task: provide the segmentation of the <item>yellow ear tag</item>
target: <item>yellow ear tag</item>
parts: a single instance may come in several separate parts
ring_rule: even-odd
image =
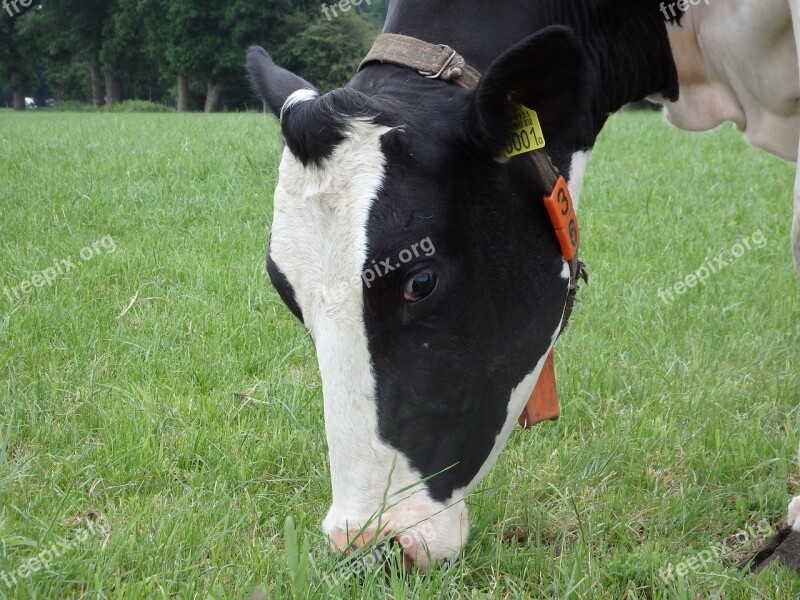
[[[515,104],[515,109],[513,125],[513,133],[504,151],[505,156],[509,158],[534,151],[545,147],[545,141],[539,120],[536,112],[520,104]]]

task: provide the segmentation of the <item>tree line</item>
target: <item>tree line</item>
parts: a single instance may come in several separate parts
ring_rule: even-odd
[[[0,0],[0,104],[24,110],[26,97],[90,103],[97,107],[133,99],[175,106],[179,111],[228,109],[235,110],[256,104],[243,69],[245,49],[257,43],[269,51],[277,62],[325,90],[345,84],[378,34],[386,13],[388,0],[338,0],[320,4],[320,0],[95,0]]]

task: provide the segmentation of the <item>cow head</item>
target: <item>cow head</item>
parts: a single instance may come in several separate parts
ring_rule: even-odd
[[[421,77],[399,67],[379,65],[365,69],[348,87],[320,95],[308,82],[276,66],[261,48],[252,48],[247,57],[251,79],[267,105],[279,117],[286,144],[274,198],[274,215],[267,265],[272,282],[289,309],[303,322],[315,345],[322,380],[333,502],[322,527],[341,550],[388,537],[401,544],[407,561],[425,568],[431,559],[452,558],[466,542],[468,531],[465,497],[492,467],[534,386],[561,324],[570,276],[541,199],[548,191],[525,156],[508,161],[503,156],[511,119],[508,97],[537,110],[554,152],[558,149],[556,132],[568,132],[570,117],[582,101],[583,57],[576,41],[566,29],[550,28],[526,40],[496,59],[475,91]]]

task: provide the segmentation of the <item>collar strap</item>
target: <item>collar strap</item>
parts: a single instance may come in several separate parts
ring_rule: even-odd
[[[457,84],[465,88],[476,88],[481,78],[480,73],[466,63],[465,59],[455,50],[444,44],[431,44],[415,38],[398,34],[382,34],[377,38],[368,54],[360,64],[359,71],[368,64],[374,62],[381,62],[414,69],[422,76],[431,79],[439,79]]]

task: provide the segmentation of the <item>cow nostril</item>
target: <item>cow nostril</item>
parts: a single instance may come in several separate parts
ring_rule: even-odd
[[[407,569],[413,567],[415,563],[414,558],[416,550],[416,543],[410,533],[403,533],[392,537],[390,541],[392,551],[395,551],[399,549],[402,560],[403,567]]]
[[[382,570],[388,574],[397,569],[419,568],[424,571],[430,566],[425,543],[418,533],[411,529],[392,532],[386,531],[377,533],[373,531],[365,532],[351,532],[345,535],[342,531],[332,532],[330,536],[334,546],[346,557],[342,564],[357,571]]]

